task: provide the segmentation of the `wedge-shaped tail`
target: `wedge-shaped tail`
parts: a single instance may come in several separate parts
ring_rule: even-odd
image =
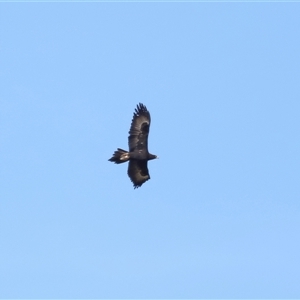
[[[130,158],[130,153],[122,149],[118,148],[114,153],[112,157],[108,160],[117,164],[123,163],[129,160]]]

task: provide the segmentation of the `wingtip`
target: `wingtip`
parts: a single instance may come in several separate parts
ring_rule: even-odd
[[[141,111],[144,112],[142,111],[146,112],[147,111],[147,107],[142,103],[140,102],[137,106],[136,110],[139,111]]]

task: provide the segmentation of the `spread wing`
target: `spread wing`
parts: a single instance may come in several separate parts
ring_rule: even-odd
[[[129,146],[129,151],[132,152],[136,149],[139,150],[144,150],[148,151],[148,137],[151,119],[150,114],[145,105],[144,105],[140,103],[139,104],[135,110],[132,121],[129,133],[130,134],[128,138]]]
[[[145,160],[130,160],[128,167],[128,175],[133,183],[135,189],[139,187],[148,180],[150,179],[150,177],[147,166],[147,161]]]

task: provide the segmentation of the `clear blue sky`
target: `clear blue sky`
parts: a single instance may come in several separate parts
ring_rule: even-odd
[[[214,298],[287,298],[300,297],[300,157],[299,131],[300,127],[300,3],[0,3],[0,146],[0,283],[0,298]],[[115,165],[107,161],[117,147],[127,148],[128,131],[135,106],[139,101],[147,105],[152,117],[148,149],[160,158],[149,163],[151,180],[135,191],[127,175],[127,165]]]

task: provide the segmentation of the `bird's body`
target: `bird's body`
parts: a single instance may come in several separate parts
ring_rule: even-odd
[[[115,151],[113,155],[109,160],[110,161],[119,164],[124,162],[129,161],[128,170],[128,175],[133,183],[134,188],[138,188],[145,182],[150,179],[150,177],[147,165],[148,160],[151,160],[157,158],[157,156],[149,153],[148,150],[148,136],[150,127],[151,119],[150,114],[145,105],[140,103],[135,110],[132,121],[129,133],[128,141],[129,145],[129,152],[119,148]]]

